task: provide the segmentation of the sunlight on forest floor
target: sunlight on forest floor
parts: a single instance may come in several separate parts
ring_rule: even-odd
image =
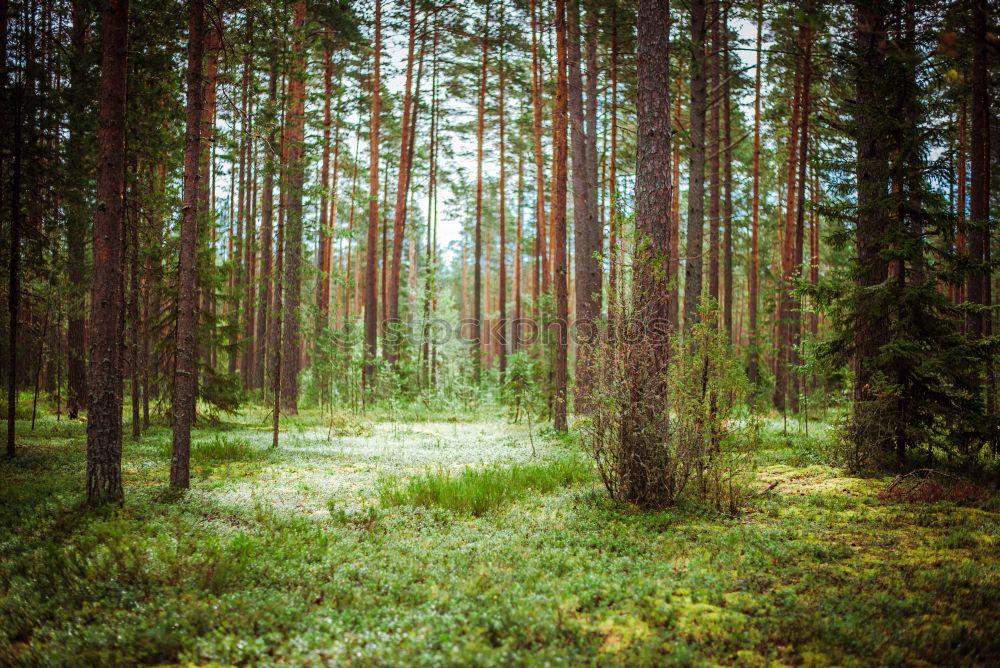
[[[846,664],[993,663],[1000,653],[1000,497],[965,506],[949,502],[888,504],[876,496],[888,479],[859,479],[825,463],[823,452],[831,436],[825,425],[791,426],[785,439],[780,421],[767,423],[758,481],[762,493],[738,519],[695,505],[651,514],[613,507],[596,477],[549,493],[528,492],[480,516],[434,507],[379,504],[379,487],[386,479],[579,457],[579,443],[487,416],[322,417],[314,412],[283,420],[280,448],[271,451],[265,411],[195,430],[191,491],[179,498],[167,493],[170,430],[159,423],[137,443],[126,436],[124,462],[126,506],[114,512],[83,509],[85,425],[43,417],[32,433],[28,421],[18,423],[22,446],[17,461],[0,463],[0,664],[329,662],[409,665],[598,662],[630,664]]]

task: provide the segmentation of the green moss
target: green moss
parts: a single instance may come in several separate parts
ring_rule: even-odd
[[[196,469],[210,471],[183,496],[166,495],[169,431],[161,425],[125,448],[126,505],[121,509],[94,512],[83,505],[85,425],[42,420],[34,433],[24,432],[18,460],[0,465],[0,665],[179,663],[262,664],[509,665],[513,664],[750,665],[991,664],[1000,653],[1000,518],[995,509],[948,504],[883,504],[874,495],[887,481],[854,479],[808,455],[814,445],[770,433],[772,463],[763,468],[759,489],[780,483],[736,519],[693,505],[655,514],[615,507],[589,471],[576,465],[558,473],[577,446],[534,438],[536,459],[525,427],[492,422],[372,420],[369,430],[330,430],[329,420],[307,411],[286,425],[280,448],[273,453],[262,410],[214,429],[200,425],[195,444],[221,444],[211,457],[193,457]],[[379,503],[379,479],[394,478],[401,503]],[[410,497],[411,480],[422,480],[423,491]]]

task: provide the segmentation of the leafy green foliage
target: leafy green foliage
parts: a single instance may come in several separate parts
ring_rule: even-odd
[[[686,334],[674,336],[669,357],[664,363],[664,345],[656,335],[633,331],[639,324],[625,308],[614,319],[622,324],[598,347],[598,366],[603,370],[597,380],[593,413],[585,427],[588,443],[606,488],[614,500],[652,509],[675,505],[685,494],[693,494],[730,513],[736,513],[745,501],[752,478],[752,463],[759,444],[757,420],[747,405],[751,394],[739,360],[735,358],[718,325],[717,307],[706,305],[701,310],[701,319]]]

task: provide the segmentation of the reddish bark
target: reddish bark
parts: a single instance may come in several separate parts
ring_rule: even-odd
[[[306,66],[305,33],[306,0],[297,0],[294,13],[291,70],[289,81],[289,108],[286,120],[287,180],[284,259],[282,356],[285,361],[281,369],[281,399],[284,412],[297,415],[297,407],[300,337],[299,311],[301,294],[301,268],[303,237],[303,216],[305,93]]]
[[[413,68],[416,33],[416,0],[409,0],[409,33],[401,132],[400,150],[394,215],[393,234],[392,265],[388,288],[388,327],[395,328],[399,313],[400,268],[402,261],[402,249],[405,230],[407,197],[410,173],[411,147],[411,116],[414,112],[412,90]],[[383,354],[388,361],[395,364],[398,356],[397,332],[392,331],[383,347]]]
[[[554,235],[553,262],[556,304],[556,327],[554,383],[554,428],[559,431],[567,430],[567,410],[568,314],[566,237],[567,159],[567,28],[565,0],[556,0],[556,18],[557,83],[553,122],[554,144],[554,166],[552,220]]]

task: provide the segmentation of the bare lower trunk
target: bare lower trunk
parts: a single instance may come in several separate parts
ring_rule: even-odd
[[[177,330],[175,352],[174,389],[172,404],[173,420],[173,434],[171,468],[171,487],[184,489],[189,487],[189,465],[192,421],[194,416],[197,324],[197,269],[199,166],[201,134],[200,129],[203,99],[202,92],[202,61],[205,38],[204,0],[191,0],[189,7],[189,35],[187,77],[187,111],[184,158],[183,207],[182,213],[177,308]]]
[[[761,91],[763,0],[758,0],[757,12],[757,40],[756,45],[757,55],[755,81],[754,118],[753,182],[751,221],[751,249],[750,256],[748,309],[750,336],[748,351],[748,378],[755,386],[759,381],[758,326],[759,259],[759,230],[760,180],[760,154],[761,148],[760,125],[760,95]]]
[[[479,384],[481,380],[483,328],[482,297],[482,230],[483,208],[483,176],[482,172],[485,119],[485,101],[487,77],[488,51],[489,8],[487,4],[485,24],[482,37],[480,74],[477,119],[477,161],[474,260],[473,299],[473,342],[471,350],[475,384]]]
[[[378,319],[376,296],[376,281],[379,208],[378,191],[380,108],[381,13],[381,0],[375,0],[374,59],[371,90],[372,96],[370,142],[369,206],[365,278],[365,310],[364,321],[365,349],[364,380],[366,388],[370,389],[375,377],[374,359],[377,353]]]
[[[705,137],[706,87],[706,59],[704,46],[706,33],[705,0],[692,0],[689,7],[690,15],[690,34],[692,45],[691,72],[690,133],[691,141],[689,163],[688,214],[684,301],[684,328],[688,331],[698,320],[698,309],[702,290],[703,258]]]
[[[284,262],[283,289],[283,314],[281,386],[282,412],[293,415],[297,414],[297,406],[300,336],[299,312],[301,293],[301,270],[303,239],[303,211],[305,96],[306,58],[304,40],[306,5],[305,0],[297,0],[293,25],[292,67],[289,83],[289,110],[287,120],[287,179]]]
[[[557,45],[557,83],[553,122],[554,150],[554,167],[552,217],[554,235],[553,256],[556,308],[554,394],[554,429],[564,432],[567,428],[567,408],[568,314],[566,236],[567,156],[567,78],[566,74],[567,46],[567,33],[565,0],[556,0],[556,16],[555,21]]]
[[[602,282],[600,253],[601,249],[601,232],[596,207],[597,190],[591,171],[596,165],[596,112],[591,119],[591,107],[595,105],[596,90],[588,90],[587,110],[585,116],[581,67],[579,13],[579,0],[570,0],[568,21],[569,40],[568,51],[568,103],[571,131],[573,176],[576,306],[576,331],[579,335],[575,365],[576,384],[575,389],[576,410],[581,413],[589,412],[589,402],[592,383],[591,335],[600,315]],[[588,13],[588,61],[594,48],[591,36],[594,29]],[[588,89],[596,75],[593,70],[597,63],[588,62]]]

